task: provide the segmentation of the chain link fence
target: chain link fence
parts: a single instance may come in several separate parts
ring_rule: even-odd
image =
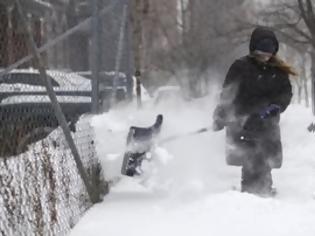
[[[69,231],[79,219],[82,214],[92,205],[83,183],[78,173],[73,157],[60,129],[56,129],[47,138],[29,146],[29,150],[26,152],[14,157],[0,159],[0,171],[1,175],[0,182],[0,203],[1,207],[0,218],[0,235],[66,235]],[[77,125],[77,130],[74,136],[84,166],[90,179],[95,178],[100,174],[100,170],[96,156],[93,142],[94,136],[89,123],[89,119],[86,118],[79,121]]]
[[[107,191],[106,183],[102,178],[101,170],[95,151],[93,130],[90,124],[90,117],[83,114],[107,111],[118,102],[132,99],[133,84],[131,67],[130,33],[128,21],[129,13],[128,0],[45,0],[12,1],[0,0],[0,208],[0,235],[65,235],[78,220],[81,215]]]

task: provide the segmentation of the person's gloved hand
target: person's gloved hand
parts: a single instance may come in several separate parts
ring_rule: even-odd
[[[220,105],[218,105],[215,109],[213,114],[213,118],[212,129],[214,131],[219,131],[223,129],[225,125],[224,118],[226,115],[224,110],[222,106]]]
[[[261,119],[265,119],[276,115],[280,112],[281,108],[279,105],[273,104],[271,104],[268,106],[259,113],[259,115]]]
[[[219,119],[215,120],[214,119],[212,126],[213,131],[219,131],[223,129],[224,127],[224,123]]]

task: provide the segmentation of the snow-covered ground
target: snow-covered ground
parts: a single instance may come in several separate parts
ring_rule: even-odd
[[[240,168],[227,166],[224,157],[224,132],[211,132],[190,136],[185,136],[175,141],[156,146],[153,153],[154,161],[144,164],[145,176],[141,179],[132,179],[124,176],[111,190],[102,203],[96,205],[88,211],[72,231],[70,235],[145,236],[166,236],[211,235],[218,236],[222,235],[263,236],[269,235],[284,236],[315,236],[315,201],[314,197],[315,189],[315,134],[309,133],[306,128],[314,120],[310,110],[298,105],[291,105],[282,117],[281,123],[284,154],[284,163],[281,169],[273,171],[274,184],[278,191],[278,195],[274,198],[263,198],[233,190],[233,187],[239,188],[240,176]],[[119,175],[123,152],[125,148],[126,136],[130,125],[147,126],[152,125],[156,115],[160,113],[164,115],[164,122],[160,138],[186,133],[210,125],[213,106],[209,98],[190,102],[168,101],[158,105],[147,105],[143,110],[137,110],[134,106],[124,107],[99,116],[95,117],[94,122],[97,138],[97,151],[102,161],[107,179],[115,179]]]

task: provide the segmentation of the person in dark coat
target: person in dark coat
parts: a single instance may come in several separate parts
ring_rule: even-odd
[[[242,166],[241,191],[262,195],[269,195],[273,193],[271,170],[274,168],[280,168],[282,164],[282,148],[279,125],[280,113],[284,112],[290,103],[292,96],[292,88],[289,79],[289,75],[296,75],[293,69],[276,56],[279,48],[279,43],[275,35],[270,29],[263,27],[258,27],[252,33],[249,47],[250,49],[250,54],[235,61],[230,68],[226,76],[223,86],[220,101],[214,112],[213,119],[213,127],[216,132],[226,127],[227,142],[226,147],[226,160],[228,165]]]

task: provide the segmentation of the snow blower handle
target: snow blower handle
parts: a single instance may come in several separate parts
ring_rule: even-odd
[[[203,128],[196,131],[197,134],[200,133],[206,132],[211,130],[210,129],[209,127],[205,127],[207,128]]]
[[[176,140],[180,138],[186,137],[189,136],[198,134],[210,131],[213,129],[210,127],[205,127],[200,129],[199,129],[195,131],[194,131],[184,134],[177,135],[171,136],[167,138],[163,139],[157,143],[161,144]]]

